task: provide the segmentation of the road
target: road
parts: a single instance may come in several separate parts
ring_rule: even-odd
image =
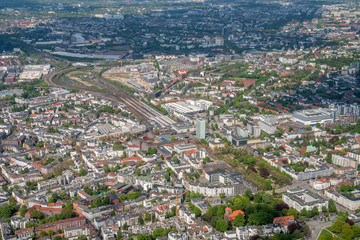
[[[316,220],[307,222],[307,226],[308,224],[310,231],[311,229],[311,236],[306,239],[316,240],[319,236],[322,230],[329,227],[333,224],[335,219],[336,219],[336,215],[330,217],[330,221],[324,222],[320,220]]]

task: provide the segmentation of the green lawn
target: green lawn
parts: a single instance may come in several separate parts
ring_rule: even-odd
[[[326,236],[331,237],[332,235],[329,231],[324,229],[325,230],[322,230],[321,234],[320,234],[318,239],[319,239],[323,236]]]

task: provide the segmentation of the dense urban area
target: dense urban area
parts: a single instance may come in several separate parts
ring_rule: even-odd
[[[360,51],[360,2],[356,0],[168,0],[161,1],[124,0],[0,0],[0,231],[2,240],[52,239],[57,240],[153,240],[157,239],[184,240],[294,240],[298,239],[325,240],[345,240],[360,239]]]

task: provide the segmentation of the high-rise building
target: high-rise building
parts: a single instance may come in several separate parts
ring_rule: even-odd
[[[205,139],[206,127],[206,123],[205,119],[196,119],[196,138],[201,139]]]

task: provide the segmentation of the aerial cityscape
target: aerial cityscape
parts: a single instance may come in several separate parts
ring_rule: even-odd
[[[321,240],[360,240],[360,0],[193,0],[0,0],[0,236],[2,240],[52,239],[57,240],[193,240],[294,240],[298,239]]]

